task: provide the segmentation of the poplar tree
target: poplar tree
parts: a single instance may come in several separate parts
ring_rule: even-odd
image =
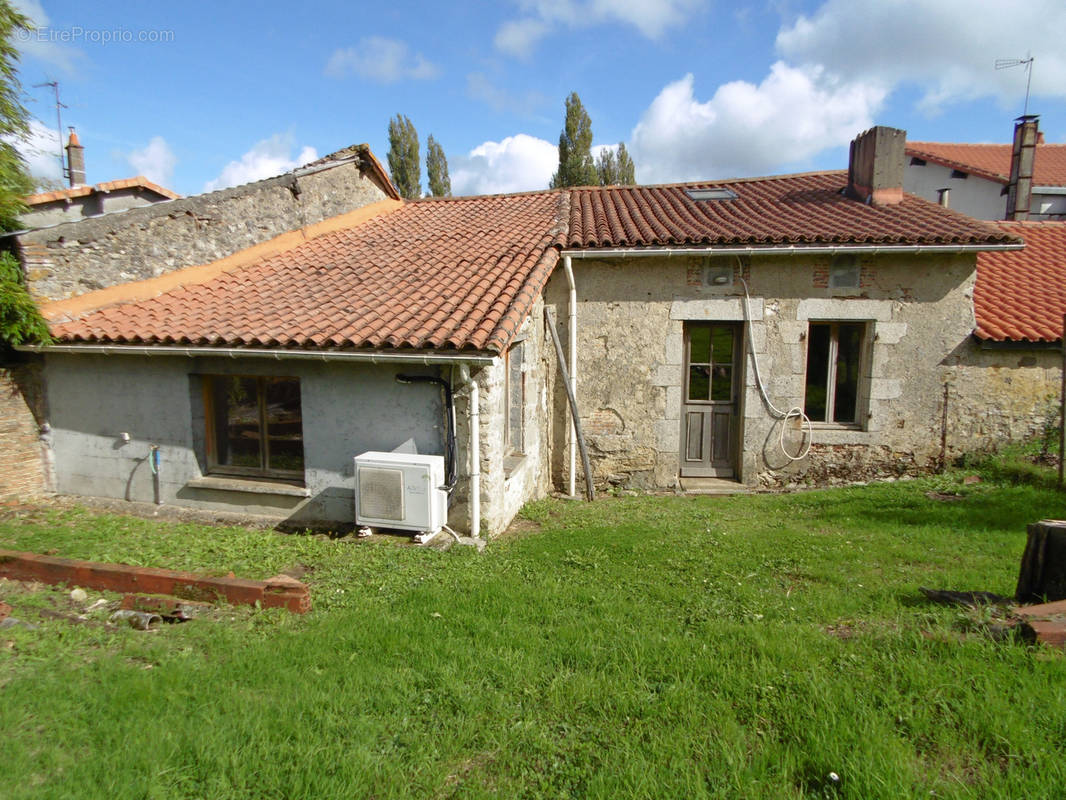
[[[387,157],[390,171],[393,182],[402,197],[406,199],[418,199],[421,195],[421,177],[418,136],[414,125],[406,115],[397,114],[395,118],[390,120],[388,131],[390,146]]]
[[[591,154],[592,136],[591,121],[575,91],[568,96],[565,105],[566,109],[564,125],[559,138],[559,168],[551,180],[550,188],[559,188],[573,186],[593,185],[598,183],[597,171]]]
[[[427,156],[426,163],[429,194],[438,197],[451,197],[451,186],[446,157],[440,144],[430,135],[427,140]]]

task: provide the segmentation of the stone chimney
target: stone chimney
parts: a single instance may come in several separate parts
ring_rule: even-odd
[[[1039,117],[1035,115],[1026,115],[1016,119],[1012,152],[1011,171],[1008,189],[1005,220],[1025,220],[1029,218],[1031,202],[1036,147],[1039,135],[1038,130]]]
[[[85,185],[85,172],[84,149],[81,145],[74,128],[70,127],[69,141],[66,146],[68,167],[67,172],[70,187]]]
[[[903,180],[906,131],[883,126],[876,126],[858,136],[851,142],[847,193],[851,198],[876,206],[899,204],[903,198]]]

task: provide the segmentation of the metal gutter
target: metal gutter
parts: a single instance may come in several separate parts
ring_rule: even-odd
[[[237,348],[164,346],[105,345],[83,344],[54,344],[50,345],[18,345],[15,349],[21,352],[110,355],[166,356],[205,357],[256,358],[279,360],[302,360],[339,362],[431,364],[469,364],[482,366],[492,364],[496,356],[484,354],[466,354],[447,355],[436,353],[385,353],[373,351],[325,351]]]
[[[563,255],[573,258],[607,258],[730,255],[781,255],[892,254],[957,253],[1021,250],[1024,244],[1004,243],[983,245],[971,244],[939,245],[815,245],[733,246],[719,247],[711,245],[703,247],[660,247],[606,248],[563,250]]]
[[[1066,195],[1066,186],[1033,186],[1032,191],[1033,194],[1057,195]]]

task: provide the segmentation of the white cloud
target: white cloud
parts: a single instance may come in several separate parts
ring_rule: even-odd
[[[554,27],[563,26],[574,28],[615,22],[630,25],[648,38],[657,39],[668,29],[682,24],[693,12],[704,4],[704,0],[583,0],[522,0],[519,4],[525,14],[522,18],[505,22],[498,30],[494,40],[495,47],[505,53],[524,58],[529,57],[537,45]]]
[[[326,75],[335,78],[343,78],[353,74],[366,79],[384,84],[394,83],[404,79],[425,80],[437,77],[440,72],[439,68],[420,53],[411,55],[406,43],[398,40],[377,36],[362,38],[355,47],[337,49],[331,55],[324,70]]]
[[[279,175],[292,170],[318,158],[316,150],[308,146],[303,147],[295,158],[290,155],[294,146],[293,136],[285,134],[277,134],[256,144],[237,161],[231,161],[222,171],[219,177],[206,183],[203,191],[207,192]]]
[[[38,0],[13,0],[14,8],[29,19],[37,30],[28,32],[18,31],[14,37],[14,43],[23,54],[39,59],[71,75],[76,74],[79,63],[84,59],[84,54],[80,49],[57,41],[50,35],[51,30],[50,19]]]
[[[147,146],[142,149],[131,152],[128,157],[128,161],[138,174],[143,175],[152,181],[165,187],[170,182],[177,159],[164,138],[160,136],[155,136],[149,142]]]
[[[449,166],[452,186],[454,195],[491,194],[546,189],[558,165],[558,146],[544,140],[525,134],[517,134],[498,142],[488,141],[475,148],[466,156],[452,159]]]
[[[64,183],[59,161],[59,137],[57,131],[34,119],[30,121],[29,135],[21,139],[14,139],[16,148],[25,161],[31,175],[36,179],[42,179],[47,182]]]
[[[943,103],[993,96],[1006,104],[1022,104],[1026,82],[1022,69],[994,70],[996,58],[1024,58],[1030,51],[1035,58],[1032,93],[1066,97],[1066,53],[1061,44],[1066,25],[1066,4],[1059,0],[1028,0],[1023,3],[1003,3],[996,0],[868,0],[859,4],[851,0],[828,0],[811,15],[798,17],[795,22],[779,31],[776,42],[779,53],[796,63],[820,64],[833,73],[855,79],[873,80],[892,87],[909,82],[924,90],[922,106],[933,112]]]
[[[819,67],[795,68],[778,61],[759,86],[739,80],[719,86],[712,98],[702,103],[694,97],[692,74],[666,86],[649,106],[632,133],[631,151],[639,182],[650,183],[721,178],[762,174],[809,159],[823,149],[848,143],[857,134],[871,125],[887,94],[877,83],[843,82],[833,78]]]

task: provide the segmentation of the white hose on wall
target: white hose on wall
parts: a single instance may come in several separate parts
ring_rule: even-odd
[[[811,447],[813,430],[811,422],[801,406],[794,406],[786,412],[781,411],[771,401],[765,389],[760,373],[758,357],[754,347],[754,341],[750,307],[749,288],[743,276],[743,267],[741,263],[740,270],[740,281],[744,290],[744,315],[747,331],[756,382],[761,397],[766,407],[776,419],[782,420],[779,439],[779,446],[783,455],[791,461],[800,461],[808,455]],[[785,433],[788,427],[788,421],[793,418],[801,419],[801,423],[806,429],[806,441],[798,453],[794,455],[788,452],[785,445]],[[738,256],[738,265],[740,260]]]

